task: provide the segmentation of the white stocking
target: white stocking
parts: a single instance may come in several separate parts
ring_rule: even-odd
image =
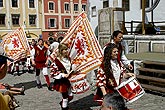
[[[40,78],[40,76],[36,76],[36,80],[37,84],[40,84],[41,83]]]
[[[62,99],[62,108],[66,108],[68,105],[68,98],[66,99]]]

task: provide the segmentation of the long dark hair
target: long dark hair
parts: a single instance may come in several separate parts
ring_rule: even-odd
[[[115,44],[109,43],[111,44],[108,44],[104,51],[103,65],[103,69],[107,78],[110,78],[110,73],[112,73],[111,63],[110,60],[112,59],[111,55],[114,48],[118,48],[117,47]]]

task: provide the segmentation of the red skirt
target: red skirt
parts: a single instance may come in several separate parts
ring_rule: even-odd
[[[55,79],[53,89],[59,92],[63,93],[64,92],[68,92],[68,91],[71,86],[70,82],[67,78],[63,78],[61,79]]]
[[[43,69],[41,68],[46,67],[45,62],[34,62],[36,63],[35,68],[39,69]]]

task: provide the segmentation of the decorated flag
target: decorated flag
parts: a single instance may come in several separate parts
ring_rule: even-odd
[[[73,68],[71,69],[79,71],[82,73],[87,73],[96,68],[99,66],[100,66],[101,62],[103,56],[101,47],[98,42],[94,33],[91,27],[86,14],[84,13],[86,12],[82,12],[75,20],[72,24],[63,40],[62,39],[61,43],[67,43],[70,50],[70,54],[69,55],[71,59],[72,66]]]
[[[5,36],[2,39],[1,45],[3,46],[4,50],[9,58],[13,59],[14,61],[14,62],[19,60],[23,58],[25,58],[30,55],[30,51],[28,42],[26,36],[25,31],[24,33],[24,29],[25,28],[21,27],[19,28],[14,31],[9,33]],[[7,63],[9,64],[12,62]]]
[[[103,56],[101,47],[98,42],[94,33],[91,28],[90,24],[85,13],[86,12],[82,12],[74,21],[68,30],[65,37],[64,38],[61,42],[67,44],[69,49],[69,56],[71,60],[72,68],[73,71],[78,71],[76,72],[71,72],[69,79],[71,83],[71,87],[72,93],[78,94],[83,93],[90,89],[90,85],[87,79],[86,80],[87,73],[88,73],[93,70],[100,66],[102,61]],[[50,56],[50,60],[52,63],[57,55],[58,49],[56,49]]]

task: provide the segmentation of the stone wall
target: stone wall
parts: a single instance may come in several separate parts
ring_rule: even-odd
[[[124,35],[124,40],[127,42],[128,46],[128,53],[133,53],[148,52],[161,52],[165,53],[165,35]],[[101,35],[103,36],[99,36],[99,42],[102,48],[108,41],[109,43],[110,35]]]
[[[124,39],[127,43],[129,48],[129,53],[133,53],[148,52],[165,52],[165,35],[124,35]]]

